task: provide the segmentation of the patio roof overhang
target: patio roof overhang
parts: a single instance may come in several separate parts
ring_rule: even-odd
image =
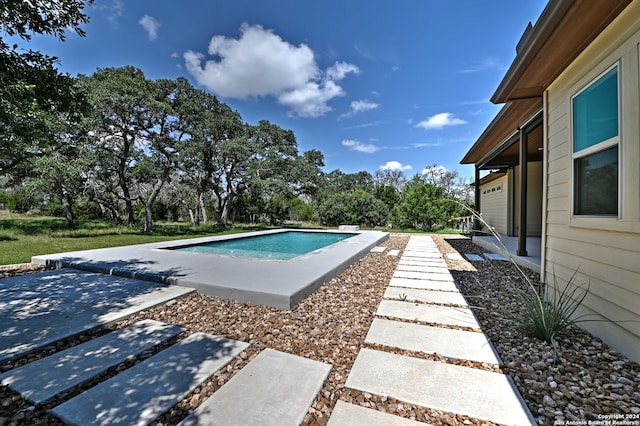
[[[513,154],[505,153],[506,158],[494,155],[489,160],[487,157],[509,144],[509,137],[514,135],[523,123],[542,108],[542,96],[544,91],[589,44],[630,4],[632,0],[600,0],[596,1],[576,0],[550,0],[534,27],[529,25],[517,46],[517,55],[491,99],[492,103],[507,103],[501,110],[461,161],[461,164],[475,164],[485,169],[498,165],[505,159],[504,166],[513,165]],[[530,148],[536,150],[541,147]]]
[[[542,160],[543,138],[543,93],[551,84],[604,29],[630,4],[632,0],[550,0],[534,27],[529,25],[516,48],[516,57],[491,99],[494,104],[502,103],[506,104],[461,161],[461,164],[475,164],[476,208],[480,212],[480,170],[506,170],[518,164],[521,168],[517,185],[520,192],[518,227],[518,255],[526,256],[527,192],[527,172],[528,162]]]
[[[461,161],[461,164],[475,164],[480,170],[499,169],[512,167],[518,164],[518,155],[519,127],[524,126],[529,126],[540,121],[542,106],[542,98],[538,99],[529,99],[511,102],[505,105],[496,116]],[[542,137],[541,128],[538,134],[530,134],[530,140],[527,146],[530,161],[541,161]]]
[[[543,92],[604,29],[630,4],[632,0],[600,0],[596,1],[578,0],[550,0],[535,25],[528,27],[518,44],[516,57],[491,99],[492,103],[503,103],[516,100],[542,97]]]

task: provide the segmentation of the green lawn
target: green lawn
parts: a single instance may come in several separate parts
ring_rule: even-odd
[[[154,232],[150,234],[143,233],[140,229],[134,229],[98,220],[77,222],[75,229],[68,229],[64,219],[51,217],[17,214],[0,209],[0,265],[4,265],[30,262],[32,256],[46,254],[130,245],[225,234],[253,231],[267,229],[267,226],[240,226],[221,228],[214,224],[197,227],[192,227],[189,223],[161,222],[156,223]],[[388,232],[401,233],[424,233],[424,231],[405,229],[381,229]],[[305,223],[303,224],[288,224],[287,227],[317,228],[317,224]],[[456,230],[448,229],[439,233],[460,233]]]
[[[139,230],[100,221],[80,221],[74,230],[67,229],[65,219],[48,217],[24,215],[0,211],[0,265],[30,262],[32,256],[44,254],[139,244],[198,237],[252,231],[265,228],[247,226],[222,229],[213,224],[196,228],[184,223],[158,223],[154,232],[148,235]]]

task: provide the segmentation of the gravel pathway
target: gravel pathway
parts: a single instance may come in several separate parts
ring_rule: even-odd
[[[331,372],[304,421],[304,425],[325,425],[337,401],[342,400],[435,425],[489,424],[478,420],[427,409],[396,400],[345,389],[345,382],[360,349],[369,346],[363,342],[400,256],[371,253],[289,311],[222,300],[196,294],[141,313],[104,329],[61,342],[39,353],[0,366],[0,371],[8,370],[142,319],[153,319],[185,327],[187,334],[200,331],[249,342],[251,346],[230,363],[225,370],[217,373],[155,423],[166,425],[176,424],[191,410],[199,405],[266,347],[333,364]],[[539,424],[585,424],[589,421],[611,419],[615,416],[640,424],[640,366],[626,359],[581,329],[575,328],[559,339],[560,351],[556,354],[551,346],[523,335],[500,320],[502,309],[517,307],[517,301],[510,297],[504,287],[517,282],[517,271],[507,262],[481,262],[453,261],[445,256],[452,275],[471,304],[485,332],[493,342],[504,362],[500,370],[511,374]],[[61,424],[56,418],[45,411],[83,390],[78,388],[46,406],[34,407],[6,388],[0,386],[0,424]],[[434,236],[434,240],[443,253],[482,253],[481,249],[464,237]],[[162,348],[127,361],[96,380],[101,381],[152,355]],[[384,246],[402,251],[408,240],[408,235],[392,235]],[[29,272],[31,267],[24,265],[20,268],[0,268],[0,276]],[[416,356],[448,362],[455,362],[435,355],[411,354]],[[537,275],[530,271],[531,278],[538,280]]]

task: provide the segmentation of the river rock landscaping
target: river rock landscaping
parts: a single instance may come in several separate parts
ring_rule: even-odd
[[[332,364],[333,368],[304,420],[305,425],[326,425],[336,401],[341,400],[434,425],[487,425],[491,423],[416,406],[402,401],[347,389],[345,383],[360,349],[369,346],[363,342],[400,257],[372,252],[290,310],[282,310],[194,294],[146,311],[104,328],[65,340],[43,350],[0,366],[0,371],[6,371],[142,319],[153,319],[181,326],[186,329],[185,335],[201,331],[247,342],[252,345],[154,423],[158,425],[175,425],[224,384],[266,347]],[[469,262],[465,260],[453,260],[444,256],[452,275],[474,311],[484,331],[493,343],[503,361],[503,365],[476,365],[472,366],[510,374],[539,425],[564,424],[602,420],[607,415],[640,415],[640,367],[578,327],[573,326],[558,339],[558,352],[549,344],[525,335],[505,322],[501,314],[506,309],[518,309],[518,299],[509,292],[513,285],[522,285],[516,269],[508,261]],[[0,387],[0,425],[37,424],[62,424],[46,410],[68,399],[96,383],[92,382],[81,386],[42,406],[34,406],[4,386]],[[434,235],[434,240],[442,253],[481,254],[482,250],[465,237]],[[96,380],[100,382],[163,349],[158,347],[114,368]],[[384,245],[390,250],[403,250],[410,236],[393,234]],[[2,276],[32,272],[29,266],[2,268]],[[410,355],[446,362],[457,362],[434,354],[414,353]],[[534,282],[540,281],[538,275],[525,269]]]

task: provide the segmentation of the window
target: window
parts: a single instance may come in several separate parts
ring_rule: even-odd
[[[610,69],[572,99],[573,160],[574,180],[574,215],[618,216],[619,210],[619,112],[618,65]]]

